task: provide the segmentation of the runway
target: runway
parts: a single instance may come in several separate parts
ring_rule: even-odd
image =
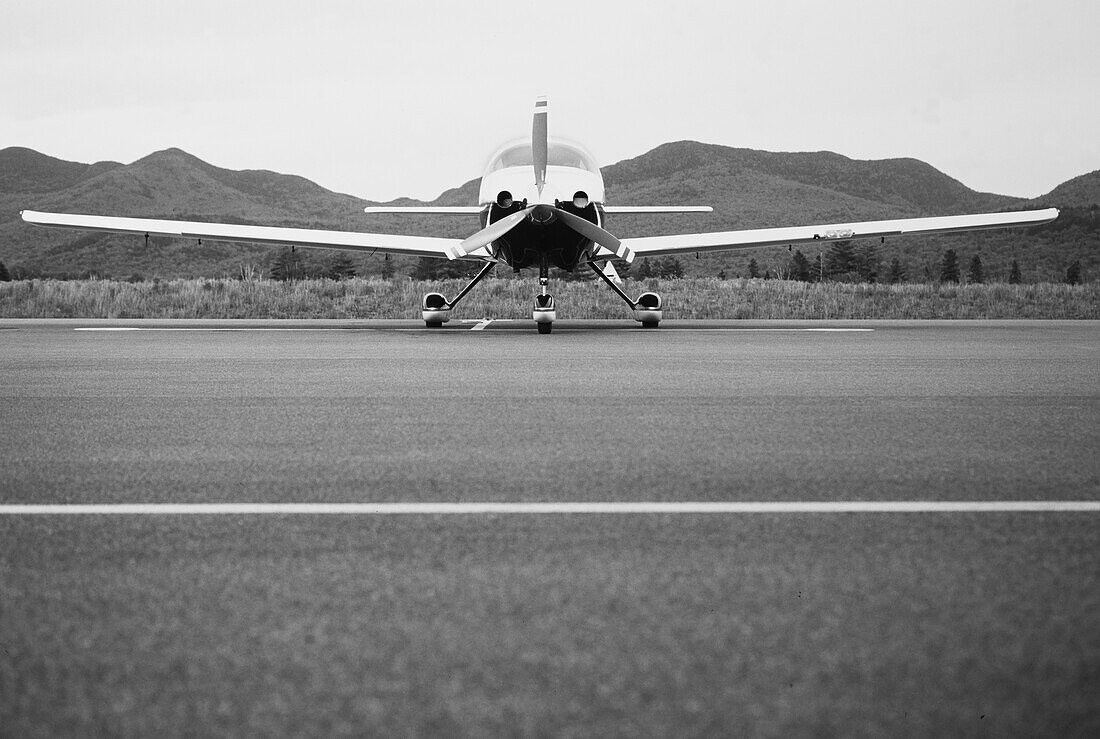
[[[310,503],[136,504],[0,504],[0,515],[171,516],[353,515],[360,516],[421,515],[493,515],[506,514],[531,515],[610,514],[797,514],[890,513],[1005,513],[1100,512],[1100,501],[896,501],[886,502],[864,501],[840,502],[684,502],[466,503]]]
[[[528,325],[431,331],[411,322],[276,322],[293,332],[239,330],[276,327],[266,323],[149,322],[140,327],[230,331],[86,332],[87,323],[6,323],[3,381],[6,503],[439,502],[907,500],[1071,499],[1097,497],[1100,466],[1097,461],[1097,323],[813,325],[809,327],[875,329],[858,332],[763,331],[807,327],[799,324],[675,323],[651,333],[621,322],[563,325],[541,342]]]
[[[416,322],[3,321],[0,331],[0,571],[3,593],[0,723],[20,734],[153,733],[186,723],[204,733],[715,733],[1086,733],[1100,728],[1093,697],[1100,692],[1100,454],[1100,322],[669,322],[650,332],[623,322],[562,322],[542,337],[526,322],[473,321],[429,332]],[[95,515],[69,506],[144,507],[143,515]],[[498,506],[451,515],[446,506]],[[350,505],[359,515],[323,515]],[[390,506],[403,515],[364,515]]]

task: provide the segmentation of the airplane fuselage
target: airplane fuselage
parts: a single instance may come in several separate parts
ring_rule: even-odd
[[[601,207],[604,196],[604,181],[594,158],[578,144],[550,138],[547,146],[545,175],[540,183],[531,176],[535,155],[531,140],[517,141],[501,147],[490,160],[481,181],[478,200],[483,207],[482,228],[534,205],[539,205],[520,224],[493,242],[491,249],[495,256],[516,270],[531,267],[554,266],[571,272],[595,253],[593,242],[561,221],[556,208],[577,216],[601,227],[605,218]]]

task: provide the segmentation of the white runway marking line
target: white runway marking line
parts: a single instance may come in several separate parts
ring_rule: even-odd
[[[379,330],[368,327],[356,327],[349,327],[75,327],[73,331],[98,332],[297,332],[342,330],[343,331],[356,331]],[[665,327],[662,332],[710,331],[717,332],[874,332],[874,328],[819,328],[807,327],[785,328],[748,327],[742,328],[685,328]],[[483,331],[492,323],[509,322],[513,319],[466,319],[461,323],[472,324],[471,331]],[[419,328],[397,328],[389,330],[400,331],[423,331]],[[636,331],[635,327],[616,329],[622,331]]]
[[[684,328],[666,327],[658,330],[662,332],[694,332],[703,331],[726,332],[875,332],[874,328],[813,328],[809,327],[777,328],[758,327],[732,328],[719,327],[715,328]]]
[[[0,504],[0,515],[317,515],[458,515],[481,514],[742,514],[941,513],[1100,512],[1100,501],[893,501],[811,502],[553,502],[531,503],[298,503],[134,504]]]
[[[104,332],[254,332],[295,332],[345,330],[375,330],[370,328],[358,327],[76,327],[73,331]],[[461,321],[466,324],[474,324],[470,330],[479,331],[486,329],[492,322],[503,322],[511,319],[477,319]],[[400,331],[410,331],[423,329],[394,329]]]
[[[469,330],[474,331],[481,331],[487,328],[492,323],[495,321],[500,322],[508,322],[512,319],[498,319],[486,318],[484,319],[464,319],[461,323],[468,324],[476,324]]]
[[[106,332],[250,332],[254,331],[281,332],[327,331],[340,330],[372,330],[359,327],[79,327],[72,330],[77,331]]]

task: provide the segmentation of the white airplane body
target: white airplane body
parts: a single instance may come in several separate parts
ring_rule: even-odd
[[[1042,224],[1057,218],[1057,209],[804,226],[618,239],[604,228],[606,214],[710,212],[707,206],[605,206],[605,187],[597,162],[580,144],[548,137],[546,100],[540,97],[535,104],[531,139],[507,143],[493,155],[482,178],[477,206],[439,207],[367,207],[366,213],[407,213],[480,216],[481,229],[466,239],[458,239],[104,216],[22,211],[24,221],[38,225],[96,231],[386,253],[452,259],[474,259],[485,263],[478,275],[452,300],[437,292],[425,295],[421,314],[428,327],[437,327],[448,321],[455,305],[498,264],[539,270],[540,293],[536,295],[532,315],[541,333],[549,333],[556,318],[556,303],[547,290],[551,265],[570,271],[588,266],[625,301],[643,327],[656,327],[662,317],[661,297],[649,291],[632,300],[613,280],[613,260],[633,261],[637,255],[652,256],[915,234],[943,233]]]

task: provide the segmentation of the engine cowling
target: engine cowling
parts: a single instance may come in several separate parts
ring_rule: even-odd
[[[451,306],[443,294],[437,293],[429,293],[424,296],[422,307],[422,318],[428,326],[440,326],[444,323],[449,321],[451,316]]]
[[[662,308],[662,300],[658,293],[647,292],[640,295],[635,304],[633,311],[635,320],[639,321],[645,328],[656,327],[663,317]]]

